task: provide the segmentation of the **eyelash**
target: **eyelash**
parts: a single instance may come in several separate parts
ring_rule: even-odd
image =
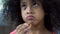
[[[24,4],[22,5],[20,6],[25,10],[27,7],[28,6]]]
[[[33,3],[32,7],[33,5],[33,8],[36,8],[40,5],[37,3]],[[28,5],[24,4],[20,6],[25,10],[27,7],[27,6]]]

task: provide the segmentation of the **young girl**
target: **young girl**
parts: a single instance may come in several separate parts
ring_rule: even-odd
[[[56,12],[54,9],[56,9],[56,4],[53,4],[57,2],[54,2],[55,0],[50,0],[48,1],[48,0],[12,0],[12,1],[11,0],[10,1],[12,3],[8,4],[9,6],[8,6],[11,9],[11,12],[10,13],[12,14],[10,16],[12,16],[12,20],[14,20],[15,19],[15,21],[18,23],[19,26],[17,26],[17,28],[14,31],[9,34],[56,34],[56,31],[55,31],[56,30],[55,27],[54,27],[55,25],[54,25],[54,21],[53,21],[55,17],[54,16],[55,14],[53,13],[54,11]],[[14,16],[17,17],[16,19],[14,18]],[[18,11],[21,10],[21,11]],[[13,3],[13,2],[15,2]],[[14,11],[12,12],[12,11]],[[13,7],[13,8],[12,8]],[[13,9],[13,10],[12,9]],[[15,10],[16,9],[16,10]],[[54,17],[54,18],[53,18]],[[57,22],[56,22],[57,23]]]

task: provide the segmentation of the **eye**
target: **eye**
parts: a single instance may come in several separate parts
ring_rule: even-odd
[[[35,2],[34,4],[33,2],[33,7],[35,8],[39,6],[39,3]]]
[[[26,4],[23,4],[22,3],[21,8],[25,10],[27,7],[27,5]]]

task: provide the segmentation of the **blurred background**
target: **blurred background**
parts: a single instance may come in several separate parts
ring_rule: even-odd
[[[0,0],[0,34],[9,34],[14,28],[11,27],[14,25],[10,25],[13,23],[9,23],[9,19],[8,21],[4,21],[4,17],[5,17],[3,13],[4,13],[4,9],[6,5],[6,1],[8,0]],[[8,10],[8,7],[7,8]],[[5,14],[6,14],[6,13],[5,12]],[[11,21],[10,20],[10,22],[11,22]]]

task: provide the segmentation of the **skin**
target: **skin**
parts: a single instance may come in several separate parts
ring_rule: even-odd
[[[16,29],[17,33],[16,31],[16,34],[51,34],[51,32],[46,29],[44,25],[44,14],[45,16],[44,11],[42,7],[42,4],[40,3],[35,3],[35,4],[30,0],[22,0],[21,3],[21,11],[22,17],[25,22],[24,24],[19,25]],[[27,16],[28,16],[31,15],[35,18],[32,18],[32,20],[28,20]],[[31,23],[32,26],[30,26]]]

